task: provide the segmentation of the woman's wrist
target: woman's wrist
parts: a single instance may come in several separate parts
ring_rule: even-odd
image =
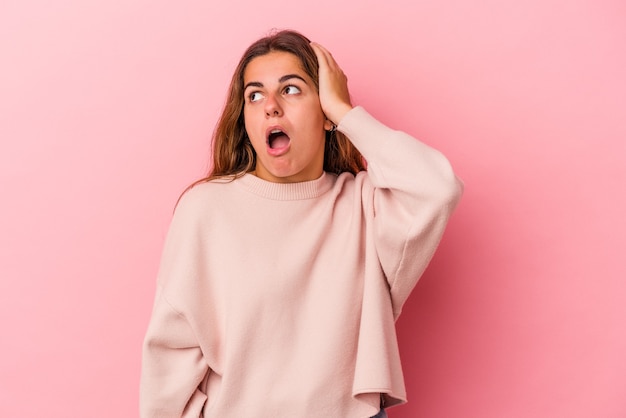
[[[346,103],[342,103],[333,109],[332,113],[326,115],[335,125],[339,125],[341,121],[346,114],[353,109],[353,105]]]

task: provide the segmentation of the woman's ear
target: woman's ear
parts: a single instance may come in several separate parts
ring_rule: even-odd
[[[336,130],[336,126],[333,122],[328,119],[326,119],[324,123],[324,127],[325,131],[327,131],[332,132]]]

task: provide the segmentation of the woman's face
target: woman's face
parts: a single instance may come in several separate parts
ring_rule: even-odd
[[[257,155],[255,173],[260,178],[273,182],[288,183],[315,180],[321,176],[323,168],[325,137],[325,129],[330,129],[330,123],[326,119],[322,111],[318,94],[313,81],[302,68],[300,61],[295,55],[285,52],[274,51],[250,61],[244,72],[244,118],[246,132]]]

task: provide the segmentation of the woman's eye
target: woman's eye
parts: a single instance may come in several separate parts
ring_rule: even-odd
[[[301,92],[301,91],[298,87],[291,85],[289,86],[287,86],[284,91],[285,91],[286,94],[297,94]]]
[[[249,97],[250,102],[255,102],[261,99],[262,98],[262,94],[259,92],[254,92],[250,94]]]

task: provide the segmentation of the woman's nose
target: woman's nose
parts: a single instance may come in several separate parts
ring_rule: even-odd
[[[265,105],[265,112],[267,117],[271,117],[280,116],[282,115],[282,109],[275,95],[271,94],[267,97]]]

